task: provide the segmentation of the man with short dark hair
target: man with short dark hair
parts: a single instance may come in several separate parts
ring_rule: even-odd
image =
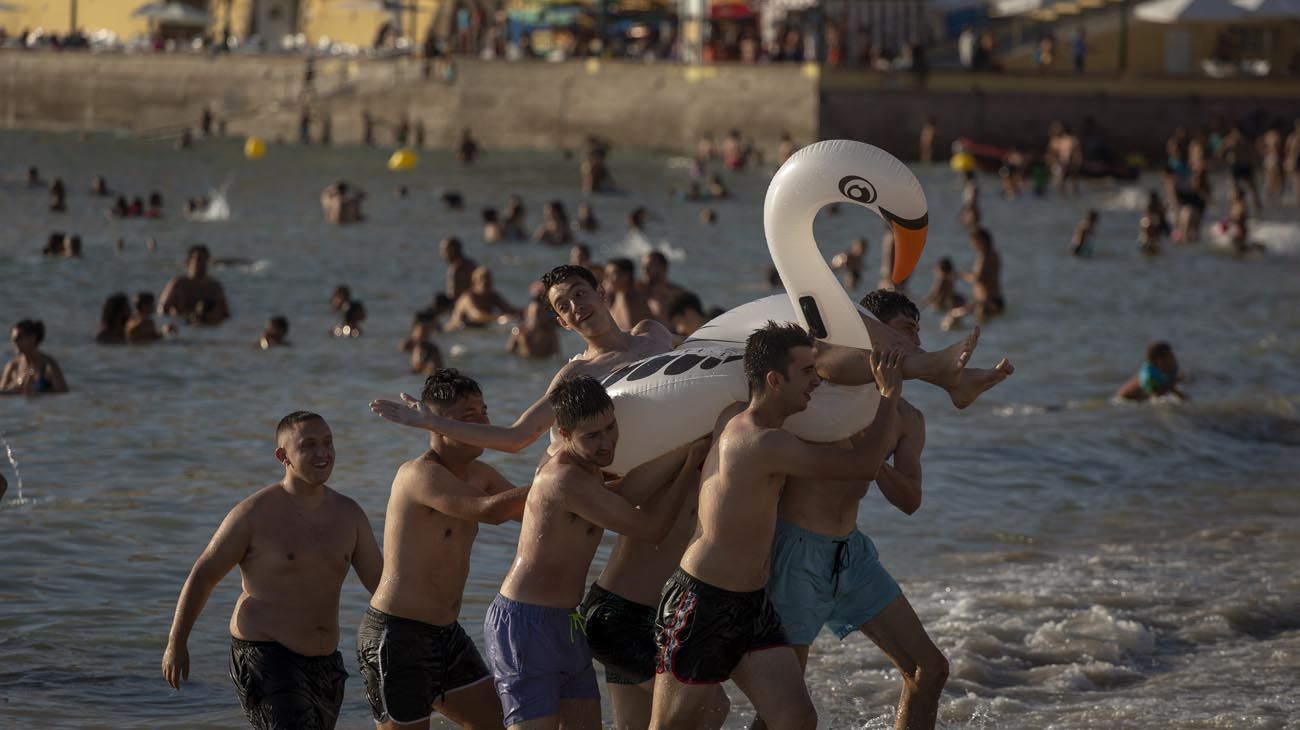
[[[383,576],[358,629],[357,654],[377,728],[426,727],[435,710],[464,728],[502,727],[502,709],[490,682],[491,674],[458,619],[479,523],[496,524],[521,517],[528,488],[515,488],[494,468],[477,460],[484,450],[432,432],[427,453],[401,465],[394,479],[385,517]],[[471,423],[488,423],[486,403],[477,382],[453,369],[439,369],[426,380],[420,399],[439,415]]]
[[[642,275],[636,282],[636,287],[646,302],[652,315],[662,323],[669,324],[668,309],[671,302],[681,294],[686,293],[686,289],[668,279],[669,261],[663,252],[655,250],[645,254],[642,259]]]
[[[683,337],[689,337],[710,319],[705,315],[702,303],[698,296],[690,292],[683,292],[673,299],[666,312],[666,319],[676,334]]]
[[[239,566],[242,580],[241,594],[230,622],[232,641],[230,672],[248,722],[258,730],[334,728],[342,702],[347,674],[337,647],[340,590],[350,564],[369,592],[376,590],[382,570],[382,558],[368,519],[359,504],[326,486],[335,458],[332,433],[321,415],[298,410],[284,417],[277,426],[275,456],[284,466],[284,478],[243,500],[231,510],[192,569],[181,592],[162,662],[162,674],[176,690],[189,673],[188,637],[213,590],[233,567]]]
[[[642,321],[654,319],[652,311],[643,292],[638,289],[635,277],[635,263],[629,258],[620,257],[611,259],[606,263],[605,270],[604,285],[608,299],[610,312],[618,326],[625,330],[631,330]]]
[[[231,316],[223,288],[220,282],[206,275],[211,254],[205,245],[190,246],[187,256],[187,275],[173,278],[163,290],[159,300],[159,310],[161,314],[188,318],[193,324],[208,325],[220,324]]]
[[[814,728],[817,717],[793,651],[767,593],[770,554],[779,499],[789,477],[833,479],[873,479],[886,454],[884,440],[876,436],[893,428],[902,376],[901,355],[895,350],[870,353],[871,367],[882,397],[875,421],[850,449],[804,442],[781,428],[786,418],[805,409],[819,380],[811,335],[796,325],[770,322],[747,339],[743,365],[750,385],[750,401],[726,408],[716,422],[712,447],[704,464],[699,502],[698,526],[676,572],[665,587],[659,607],[656,638],[660,650],[650,727],[693,729],[701,724],[701,712],[717,685],[731,678],[772,728]]]
[[[580,375],[555,384],[548,397],[558,428],[560,449],[538,471],[528,494],[515,559],[484,619],[484,636],[508,727],[554,727],[595,728],[600,726],[599,699],[591,652],[576,608],[583,597],[587,572],[606,528],[653,544],[667,536],[688,494],[698,485],[698,469],[705,453],[704,440],[693,445],[684,462],[680,458],[658,470],[645,470],[624,478],[616,491],[605,486],[602,469],[612,463],[619,435],[613,404],[597,379]],[[677,475],[668,489],[658,489],[674,471]]]
[[[858,505],[872,483],[868,479],[844,480],[791,477],[781,495],[771,562],[774,567],[767,587],[801,667],[806,670],[810,646],[825,625],[842,640],[858,630],[876,643],[905,677],[894,726],[900,730],[934,727],[940,695],[948,674],[948,661],[930,639],[910,603],[881,563],[874,542],[857,528]],[[926,436],[923,414],[899,397],[895,427],[878,436],[894,463],[882,462],[875,478],[881,493],[893,506],[910,515],[920,508],[922,496],[921,454]],[[918,308],[902,293],[882,288],[866,295],[860,303],[881,322],[897,331],[915,347],[919,347]],[[766,727],[761,719],[755,722],[754,729]]]

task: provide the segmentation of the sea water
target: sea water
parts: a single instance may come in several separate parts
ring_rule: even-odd
[[[568,258],[566,248],[482,243],[479,211],[521,194],[535,226],[545,200],[563,199],[571,213],[581,199],[577,162],[556,152],[489,151],[466,169],[445,152],[425,152],[419,169],[401,176],[383,169],[388,150],[272,147],[261,162],[243,160],[238,141],[202,143],[187,151],[123,138],[0,134],[0,324],[41,318],[49,331],[42,350],[59,360],[73,392],[59,397],[0,398],[0,428],[22,462],[25,492],[41,499],[19,510],[0,503],[0,726],[230,728],[243,723],[227,672],[229,615],[240,588],[234,573],[216,589],[190,639],[191,678],[177,694],[158,671],[177,595],[193,562],[232,505],[282,475],[274,454],[274,424],[291,409],[317,410],[333,427],[338,454],[331,485],[360,502],[378,534],[395,467],[425,449],[425,434],[380,421],[367,402],[420,388],[397,347],[416,311],[443,285],[438,239],[457,235],[517,307],[538,274]],[[895,511],[872,489],[858,519],[952,667],[939,721],[946,728],[1294,728],[1300,715],[1300,574],[1295,570],[1300,500],[1300,261],[1293,247],[1237,259],[1207,243],[1144,260],[1136,251],[1139,211],[1112,203],[1122,188],[1086,185],[1082,198],[999,199],[992,179],[983,181],[982,213],[1002,255],[1008,314],[986,326],[974,363],[988,367],[1005,354],[1018,366],[1014,377],[960,413],[933,387],[909,382],[904,395],[927,414],[924,506],[912,517]],[[724,176],[734,198],[715,202],[717,226],[700,223],[701,205],[676,200],[690,177],[664,157],[614,150],[611,171],[630,196],[592,199],[602,229],[579,236],[600,260],[662,246],[674,252],[670,276],[713,305],[728,307],[768,294],[761,205],[772,166]],[[187,246],[200,243],[240,264],[212,268],[230,298],[231,321],[148,347],[100,347],[93,342],[100,305],[114,291],[156,293],[183,268]],[[824,632],[813,648],[807,679],[825,728],[891,728],[900,677],[881,653],[860,634],[841,642]],[[505,355],[508,327],[439,336],[447,362],[481,381],[494,422],[509,423],[543,392],[562,360],[526,362]],[[930,202],[931,239],[909,291],[923,295],[940,256],[968,268],[974,256],[957,221],[961,189],[945,166],[918,170]],[[1140,365],[1148,342],[1169,340],[1191,381],[1186,404],[1112,405],[1110,396]],[[517,525],[480,530],[461,620],[481,646],[481,618],[512,559]],[[351,675],[339,728],[372,727],[353,653],[355,631],[368,597],[354,576],[343,587],[340,646]],[[875,216],[847,204],[815,225],[827,258],[861,235],[870,240],[866,281],[874,281],[882,225]],[[337,228],[321,222],[319,190],[341,177],[367,190],[366,223]],[[164,194],[163,220],[108,219],[110,201],[87,193],[96,173],[125,196]],[[361,339],[332,339],[329,294],[345,283],[370,312]],[[180,206],[230,175],[228,220],[188,223]],[[1093,258],[1074,259],[1066,252],[1074,225],[1089,206],[1101,209]],[[69,213],[47,213],[45,191],[20,182],[29,163],[67,185]],[[42,260],[40,246],[51,230],[81,233],[86,249],[82,260]],[[521,453],[483,456],[518,484],[529,480],[540,446]],[[254,346],[267,317],[288,316],[292,347],[263,352]],[[1268,209],[1258,229],[1282,242],[1300,219],[1294,208]],[[656,212],[643,236],[627,236],[623,218],[638,204]],[[927,310],[921,323],[924,343],[935,348],[954,339]],[[735,689],[729,728],[745,727],[752,711]],[[448,212],[436,195],[449,187],[463,192],[467,208]],[[1206,222],[1225,216],[1225,200],[1215,199]],[[566,334],[566,357],[581,346]]]

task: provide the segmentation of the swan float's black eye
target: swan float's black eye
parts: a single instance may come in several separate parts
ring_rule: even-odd
[[[877,197],[877,192],[874,186],[864,178],[857,176],[846,176],[839,181],[838,187],[840,192],[848,199],[863,204],[873,204]]]

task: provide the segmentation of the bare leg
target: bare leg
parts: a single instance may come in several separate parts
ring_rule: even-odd
[[[895,722],[895,730],[931,730],[935,727],[940,697],[948,676],[949,666],[945,657],[933,643],[904,595],[900,594],[878,615],[863,625],[861,629],[890,659],[903,675],[904,681]]]
[[[725,701],[725,694],[720,684],[684,684],[669,673],[661,673],[656,676],[650,726],[651,730],[697,730],[701,727],[718,727],[724,717],[714,720],[717,725],[709,724],[709,718],[717,715],[719,693]]]
[[[599,699],[561,699],[560,706],[560,727],[564,730],[601,730],[601,716]]]
[[[801,672],[806,672],[806,668],[810,647],[805,645],[792,645],[792,648],[795,652],[799,662]],[[749,727],[749,730],[767,730],[767,725],[761,716],[757,714]]]
[[[442,701],[433,705],[439,712],[465,730],[499,730],[504,727],[502,706],[494,688],[491,676],[448,693]]]
[[[649,725],[653,695],[653,679],[640,685],[631,685],[611,683],[607,684],[612,710],[614,730],[646,730]]]
[[[772,730],[815,730],[817,723],[817,713],[808,694],[797,657],[788,646],[747,653],[733,672],[732,679],[754,706],[757,715],[763,717]]]

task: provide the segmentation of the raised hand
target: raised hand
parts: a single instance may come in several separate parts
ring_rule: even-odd
[[[401,403],[381,399],[370,402],[370,410],[386,420],[403,425],[418,428],[429,428],[435,415],[426,404],[404,392],[400,394]]]
[[[905,354],[898,348],[892,348],[882,353],[873,350],[869,355],[869,363],[873,377],[883,398],[896,398],[901,393],[902,379],[902,361]]]

